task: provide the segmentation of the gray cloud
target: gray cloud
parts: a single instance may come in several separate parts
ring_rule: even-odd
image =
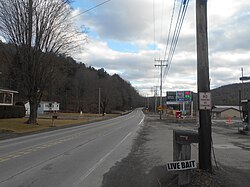
[[[154,58],[161,58],[164,51],[172,7],[172,2],[164,2],[162,6],[162,0],[156,0],[155,42],[159,49],[158,51],[146,50],[144,47],[153,43],[154,39],[153,9],[151,0],[129,0],[125,1],[121,0],[116,0],[82,16],[82,20],[78,20],[79,23],[83,23],[93,32],[97,33],[97,37],[92,38],[91,44],[86,46],[87,50],[85,55],[81,54],[76,55],[79,60],[85,58],[87,64],[97,67],[103,67],[111,72],[117,72],[125,79],[129,81],[144,93],[157,83],[158,85],[159,71],[154,66]],[[239,76],[241,75],[240,68],[244,67],[244,74],[250,76],[249,60],[250,62],[250,39],[249,35],[250,31],[250,3],[246,0],[239,1],[231,0],[212,0],[208,2],[208,25],[209,55],[211,86],[213,88],[238,81]],[[196,50],[195,5],[194,1],[191,1],[183,26],[174,57],[167,77],[164,84],[164,90],[175,89],[190,89],[196,92],[196,68],[197,64],[196,59]],[[132,53],[118,52],[110,49],[106,43],[110,39],[122,42],[131,42],[140,48],[137,53]],[[97,5],[101,1],[93,0]],[[162,10],[166,11],[162,15]]]

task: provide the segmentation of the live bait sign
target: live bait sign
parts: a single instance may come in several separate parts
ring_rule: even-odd
[[[187,160],[183,161],[171,162],[167,163],[167,167],[168,171],[172,171],[185,170],[193,169],[197,167],[196,162],[195,160]]]

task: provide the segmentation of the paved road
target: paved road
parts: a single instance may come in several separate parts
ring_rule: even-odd
[[[97,186],[101,186],[103,174],[107,172],[116,162],[127,156],[130,150],[137,131],[143,123],[144,115],[141,110],[138,109],[127,115],[105,121],[54,131],[6,140],[0,141],[0,187],[7,187],[36,186],[34,187],[44,186],[48,187],[60,186],[64,187],[75,186],[93,187]]]

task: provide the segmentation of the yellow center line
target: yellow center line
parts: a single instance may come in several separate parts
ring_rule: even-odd
[[[84,133],[86,132],[84,130],[83,132],[79,132],[65,137],[49,141],[49,142],[44,143],[34,146],[33,146],[26,148],[20,150],[0,157],[0,163],[2,163],[9,160],[20,157],[25,155],[30,154],[39,150],[40,150],[57,145],[67,141],[69,141],[79,137]],[[121,122],[117,122],[113,123],[108,124],[110,125],[115,125],[120,123]],[[131,116],[131,117],[125,120],[125,121],[130,119],[134,117],[135,116]]]
[[[61,139],[53,140],[36,146],[23,149],[20,150],[6,155],[0,157],[0,163],[16,158],[21,157],[21,156],[29,154],[34,152],[40,150],[57,145],[62,143],[76,138],[80,136],[83,132],[81,133],[79,133],[65,137]]]

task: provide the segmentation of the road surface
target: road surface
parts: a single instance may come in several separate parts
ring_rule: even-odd
[[[59,186],[61,187],[78,186],[90,187],[101,186],[103,175],[118,161],[127,156],[130,151],[133,141],[137,134],[138,129],[143,125],[144,114],[138,109],[127,115],[104,121],[80,126],[63,129],[6,140],[0,141],[0,186],[3,187],[33,187],[50,187]]]

